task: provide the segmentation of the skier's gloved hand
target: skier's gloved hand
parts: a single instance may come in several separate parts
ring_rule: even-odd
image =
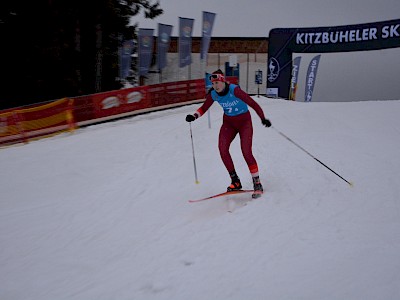
[[[191,122],[195,120],[197,118],[193,115],[189,114],[186,116],[186,122]]]
[[[273,124],[270,122],[270,120],[264,118],[263,120],[262,118],[262,123],[265,127],[269,127]]]

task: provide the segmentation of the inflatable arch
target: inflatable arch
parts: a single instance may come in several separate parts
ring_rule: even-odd
[[[267,96],[289,99],[289,95],[292,66],[292,53],[319,53],[340,52],[361,51],[385,49],[400,47],[400,19],[381,22],[331,27],[299,28],[280,28],[272,29],[269,34],[268,62],[267,63]]]

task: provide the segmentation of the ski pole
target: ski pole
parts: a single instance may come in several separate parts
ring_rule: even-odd
[[[353,186],[353,183],[350,182],[344,178],[336,172],[329,167],[324,163],[314,156],[309,152],[295,142],[283,133],[277,129],[272,126],[271,126],[273,129],[290,142],[296,146],[307,154],[330,171],[336,175],[351,186]]]
[[[194,146],[192,130],[191,124],[189,121],[190,129],[190,133],[192,149],[193,161],[194,167],[195,179],[195,183],[198,184],[199,184],[197,173],[196,163],[195,156]]]

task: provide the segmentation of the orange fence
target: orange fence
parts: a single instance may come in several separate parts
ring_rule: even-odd
[[[43,105],[20,109],[11,110],[4,113],[0,113],[0,144],[9,144],[21,142],[27,143],[28,141],[39,137],[46,136],[56,133],[66,131],[71,131],[75,129],[75,124],[73,116],[73,99],[66,98]]]
[[[33,105],[26,108],[19,108],[0,111],[0,145],[18,143],[22,142],[27,143],[29,140],[49,135],[66,131],[71,131],[78,125],[86,125],[149,111],[172,107],[184,104],[190,101],[197,100],[201,101],[205,96],[205,84],[203,79],[192,80],[137,87],[77,97],[63,99],[44,104]],[[232,83],[237,83],[237,77],[226,77]]]

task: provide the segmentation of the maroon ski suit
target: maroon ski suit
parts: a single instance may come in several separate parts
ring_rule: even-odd
[[[239,134],[242,153],[252,176],[258,176],[258,166],[256,160],[253,155],[252,150],[253,129],[251,116],[248,110],[247,105],[253,108],[262,121],[265,117],[262,108],[246,93],[237,86],[226,83],[225,90],[221,93],[217,93],[214,89],[207,94],[206,99],[202,106],[196,111],[195,116],[196,118],[203,115],[216,100],[224,109],[223,121],[219,135],[219,149],[221,158],[229,174],[235,170],[233,161],[229,151],[230,146],[237,134]],[[229,113],[235,110],[239,113]],[[239,109],[232,109],[233,108],[237,105]],[[224,103],[224,99],[229,102]]]

